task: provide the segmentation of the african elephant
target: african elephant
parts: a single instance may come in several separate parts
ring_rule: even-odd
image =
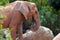
[[[31,26],[33,32],[34,31],[38,30],[38,29],[40,25],[40,20],[39,16],[38,11],[35,4],[30,2],[24,1],[16,1],[4,7],[1,8],[8,8],[8,10],[1,11],[0,13],[4,15],[5,16],[7,17],[3,20],[2,26],[3,24],[3,28],[13,28],[11,35],[13,39],[14,40],[16,40],[16,32],[18,28],[18,35],[19,39],[17,40],[23,40],[22,33],[23,35],[22,30],[23,32],[22,27],[22,23],[25,19],[28,23],[28,21],[31,21],[35,23],[36,24],[36,28],[35,30],[33,26],[33,29]]]

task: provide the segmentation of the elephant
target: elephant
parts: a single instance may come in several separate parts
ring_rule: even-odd
[[[22,25],[24,20],[26,20],[27,25],[30,20],[32,22],[34,23],[31,25],[35,24],[37,26],[35,27],[29,26],[34,33],[36,31],[39,29],[40,24],[40,20],[38,11],[36,6],[35,3],[33,3],[25,1],[16,1],[14,2],[13,2],[5,6],[1,7],[3,10],[1,11],[0,12],[2,14],[6,17],[5,18],[2,23],[4,29],[5,28],[13,28],[12,33],[11,31],[11,35],[13,39],[14,40],[16,40],[16,30],[18,33],[18,37],[19,39],[17,40],[23,40],[23,35],[22,37],[23,31],[22,33],[23,29],[22,30],[23,26]],[[18,30],[17,31],[17,29],[18,29]],[[28,26],[27,26],[27,27],[28,27]]]

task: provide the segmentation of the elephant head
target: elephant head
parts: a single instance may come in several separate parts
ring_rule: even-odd
[[[33,3],[32,3],[25,1],[16,1],[16,4],[14,9],[17,9],[20,13],[21,11],[21,15],[22,13],[23,15],[27,21],[32,21],[33,23],[31,24],[35,26],[31,26],[31,28],[34,32],[35,31],[39,28],[40,24],[40,20],[37,8],[35,4]]]
[[[36,6],[35,3],[31,3],[31,1],[28,6],[29,8],[30,13],[28,14],[32,15],[32,19],[33,23],[31,26],[31,30],[34,31],[36,31],[40,26],[40,20],[38,11]],[[30,18],[31,20],[31,15]]]

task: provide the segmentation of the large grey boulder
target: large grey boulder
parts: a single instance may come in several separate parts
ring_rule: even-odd
[[[53,38],[53,40],[60,40],[60,32],[58,35]]]
[[[51,30],[48,28],[41,26],[40,27],[36,32],[34,32],[30,31],[24,34],[23,35],[24,40],[52,40],[54,36]]]

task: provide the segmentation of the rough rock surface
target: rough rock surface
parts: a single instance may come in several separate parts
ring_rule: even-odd
[[[54,36],[53,35],[52,31],[48,28],[42,26],[37,30],[39,31],[34,32],[30,31],[24,34],[23,35],[24,40],[52,40]]]
[[[60,40],[60,33],[55,37],[54,38],[53,40]]]

